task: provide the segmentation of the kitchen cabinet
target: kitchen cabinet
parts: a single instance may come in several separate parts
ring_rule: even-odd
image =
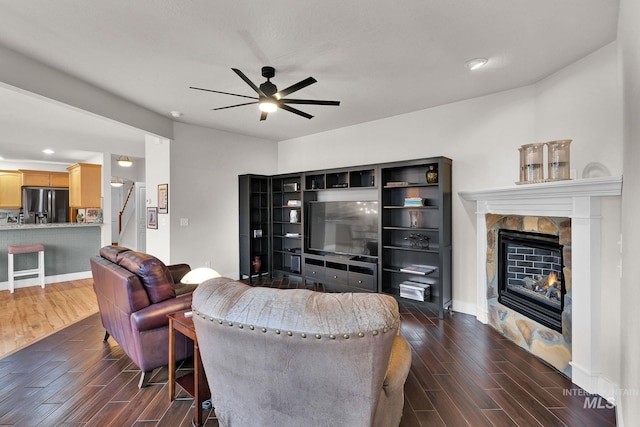
[[[65,188],[69,187],[69,174],[64,172],[51,172],[50,175],[50,186],[53,187],[58,187]]]
[[[20,170],[21,178],[21,186],[46,187],[61,187],[65,188],[69,186],[69,182],[68,173],[62,172],[36,171],[32,170]]]
[[[20,172],[16,171],[0,171],[0,208],[19,208],[21,205],[21,190],[22,178]]]
[[[67,168],[69,172],[69,203],[71,208],[89,208],[93,207],[98,208],[101,206],[101,165],[95,164],[78,163]]]

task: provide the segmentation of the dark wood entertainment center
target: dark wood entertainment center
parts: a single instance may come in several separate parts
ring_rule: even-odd
[[[296,277],[306,283],[321,284],[329,291],[382,292],[433,309],[442,319],[451,306],[452,296],[451,281],[452,240],[451,233],[451,159],[444,157],[429,158],[269,176],[259,175],[239,175],[240,247],[240,278],[252,281],[270,277]],[[362,239],[362,250],[354,250],[354,242],[347,242],[347,249],[325,250],[312,249],[315,245],[310,245],[310,205],[324,202],[360,203],[371,202],[377,225],[374,238]],[[347,230],[345,235],[353,237],[353,230]]]

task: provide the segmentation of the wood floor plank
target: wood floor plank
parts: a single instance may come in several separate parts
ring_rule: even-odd
[[[409,373],[404,387],[405,399],[410,402],[412,408],[417,411],[428,410],[434,410],[433,404],[431,402],[428,398],[424,387],[416,376],[415,369],[414,367]],[[438,384],[432,376],[431,376],[433,384]]]
[[[450,377],[464,390],[466,395],[465,398],[469,399],[480,409],[499,409],[499,407],[485,391],[482,387],[478,386],[474,381],[472,377],[467,376],[463,370],[457,368],[455,364],[452,363],[447,365]],[[443,378],[438,376],[435,378]]]
[[[445,391],[429,390],[427,394],[437,411],[438,414],[447,427],[465,427],[472,426],[474,425],[469,423]]]
[[[501,385],[504,390],[508,390],[510,397],[519,403],[526,403],[526,411],[535,417],[537,421],[546,427],[561,426],[565,425],[542,404],[533,397],[530,393],[531,390],[529,386],[522,387],[511,379],[507,374],[492,374],[494,378]]]
[[[463,388],[464,387],[449,375],[438,375],[434,377],[441,385],[443,390],[445,391],[461,414],[467,421],[471,425],[475,427],[479,427],[483,426],[488,427],[492,426],[491,422],[485,417],[480,409],[470,397],[468,391]]]
[[[491,396],[493,400],[497,402],[505,413],[519,426],[543,426],[542,422],[539,421],[530,413],[511,395],[509,391],[501,389],[497,389],[495,390],[488,390],[487,393]],[[522,403],[526,405],[526,401]]]
[[[532,377],[538,376],[536,375],[528,375],[509,362],[498,362],[498,366],[511,378],[511,380],[518,384],[528,384],[526,391],[546,408],[560,408],[566,406],[557,399],[538,384]]]
[[[487,409],[482,411],[485,417],[496,427],[511,427],[511,426],[515,427],[519,426],[501,409]]]

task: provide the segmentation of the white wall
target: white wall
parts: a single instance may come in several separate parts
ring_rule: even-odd
[[[640,340],[638,336],[638,325],[640,325],[640,287],[637,282],[640,275],[640,263],[637,258],[640,253],[640,228],[638,224],[638,212],[640,212],[640,130],[640,49],[640,3],[636,0],[621,0],[618,39],[620,44],[623,67],[623,86],[625,115],[624,162],[624,178],[622,204],[623,250],[623,277],[621,291],[621,347],[620,364],[622,413],[618,412],[619,418],[627,426],[640,426]]]
[[[574,140],[571,147],[572,167],[578,169],[578,176],[589,162],[601,162],[615,175],[622,174],[622,144],[621,95],[617,47],[614,43],[569,66],[535,85],[323,133],[279,143],[279,173],[443,155],[453,159],[453,191],[510,186],[518,179],[518,146],[527,143],[569,138]],[[476,298],[475,204],[461,201],[455,194],[453,200],[453,309],[474,314]],[[619,327],[619,278],[616,267],[619,261],[618,241],[620,232],[619,201],[607,200],[602,208],[607,217],[603,222],[603,275],[609,274],[606,278],[608,296],[603,294],[603,322],[613,318],[613,328]],[[620,344],[618,335],[607,329],[603,376],[619,384],[618,357]]]
[[[194,268],[209,265],[225,276],[238,277],[239,268],[238,223],[238,175],[250,173],[259,174],[275,174],[277,170],[277,144],[272,141],[179,123],[175,123],[174,131],[175,139],[172,143],[170,199],[169,211],[171,215],[171,259],[172,263],[187,262]],[[187,219],[189,226],[180,226],[180,219]],[[148,185],[148,194],[153,186]]]
[[[171,177],[169,165],[171,161],[171,146],[172,142],[166,139],[147,135],[145,139],[146,163],[146,207],[158,207],[157,188],[158,184],[169,184],[169,198],[171,198]],[[157,214],[158,229],[147,229],[146,236],[146,252],[155,256],[161,260],[166,264],[171,264],[171,239],[170,218],[172,213],[171,206],[171,200],[169,200],[169,209],[168,214]]]

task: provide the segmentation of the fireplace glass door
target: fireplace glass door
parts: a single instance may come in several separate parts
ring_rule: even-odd
[[[564,304],[565,287],[563,273],[563,252],[557,236],[537,233],[506,230],[499,230],[498,255],[499,275],[498,279],[499,291],[499,302],[504,305],[515,310],[531,319],[559,332],[563,331],[561,316]]]

